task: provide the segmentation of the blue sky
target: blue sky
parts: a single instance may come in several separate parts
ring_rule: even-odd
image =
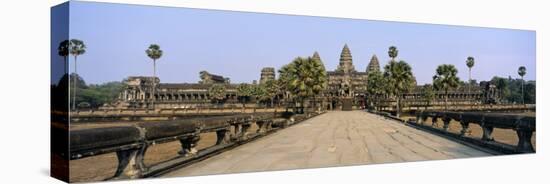
[[[233,83],[248,82],[259,79],[261,68],[269,66],[278,68],[288,63],[295,57],[312,55],[314,51],[318,51],[327,69],[332,71],[337,67],[342,46],[347,43],[351,51],[356,70],[364,72],[373,54],[377,54],[382,66],[388,62],[387,50],[392,44],[399,48],[399,58],[408,62],[411,66],[419,84],[430,83],[437,66],[441,64],[453,64],[459,69],[459,76],[463,81],[468,79],[468,70],[464,62],[469,55],[475,57],[476,63],[472,71],[472,78],[480,80],[490,80],[493,76],[518,77],[517,68],[522,65],[527,67],[526,79],[535,80],[535,31],[420,24],[377,21],[254,13],[146,6],[81,2],[70,3],[69,37],[83,40],[88,48],[86,53],[78,58],[78,73],[89,83],[101,83],[111,81],[119,81],[128,76],[141,75],[152,75],[153,71],[152,61],[145,55],[145,49],[152,43],[159,44],[164,53],[157,66],[157,73],[162,82],[178,83],[183,82],[193,83],[199,81],[198,72],[204,70],[229,77]],[[53,50],[52,59],[63,60]],[[52,34],[52,42],[59,43],[56,36]]]

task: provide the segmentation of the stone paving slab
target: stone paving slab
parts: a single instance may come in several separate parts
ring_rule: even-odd
[[[332,111],[262,138],[212,157],[198,163],[174,171],[163,176],[164,177],[202,175],[264,171],[341,166],[386,163],[477,157],[491,155],[472,148],[426,132],[409,127],[394,121],[385,119],[376,115],[361,111]]]

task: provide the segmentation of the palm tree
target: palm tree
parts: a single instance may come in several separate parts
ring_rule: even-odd
[[[468,92],[470,92],[470,88],[472,80],[471,77],[471,68],[474,66],[475,62],[474,57],[470,56],[468,58],[467,56],[466,64],[469,69],[469,75],[468,88]]]
[[[311,57],[304,58],[302,57],[296,57],[290,64],[286,65],[280,70],[279,70],[281,78],[288,81],[283,82],[287,88],[293,96],[297,98],[298,102],[300,103],[301,113],[303,113],[304,104],[306,99],[308,99],[317,95],[326,88],[327,84],[327,79],[326,72],[323,65],[318,59],[314,59]]]
[[[402,94],[411,90],[413,87],[415,79],[412,73],[412,69],[408,63],[402,60],[398,62],[393,61],[389,62],[384,68],[384,72],[383,75],[386,79],[387,87],[387,91],[389,95],[394,95],[397,97],[396,116],[398,117],[400,116],[401,102]],[[390,52],[392,52],[391,47],[390,48]]]
[[[388,52],[389,57],[393,59],[391,59],[392,62],[396,60],[395,59],[398,55],[398,51],[396,47],[394,46],[390,46]]]
[[[161,57],[162,57],[163,52],[164,51],[160,50],[160,46],[156,44],[151,44],[146,51],[145,51],[148,57],[152,59],[153,63],[153,67],[154,71],[153,76],[153,91],[151,95],[152,99],[152,108],[154,108],[155,97],[154,96],[156,92],[156,83],[157,79],[156,70],[156,60],[157,60]]]
[[[422,89],[422,96],[426,102],[425,110],[426,109],[427,109],[431,102],[435,97],[435,92],[434,94],[433,86],[429,84],[425,84]]]
[[[260,87],[262,91],[261,99],[266,101],[270,101],[270,104],[272,108],[274,103],[274,99],[279,93],[279,87],[276,80],[268,80],[261,84],[260,83]]]
[[[381,72],[377,70],[368,73],[367,82],[367,91],[369,98],[370,104],[374,104],[374,99],[377,99],[377,102],[379,102],[380,97],[379,99],[377,96],[383,93],[384,93],[384,91],[385,83],[384,78]],[[378,103],[376,103],[375,107],[378,107]]]
[[[448,92],[450,90],[458,87],[460,82],[460,80],[457,76],[458,71],[457,70],[454,65],[446,64],[442,64],[444,65],[439,65],[437,69],[436,70],[436,75],[433,76],[433,85],[436,90],[444,90],[445,94],[445,110],[447,110]]]
[[[65,40],[61,42],[60,43],[58,47],[58,55],[62,57],[63,57],[64,67],[64,73],[67,72],[67,61],[69,53],[69,40]]]
[[[220,101],[224,100],[226,96],[226,90],[225,85],[221,84],[214,84],[209,88],[208,92],[209,96],[209,98],[217,103],[215,104],[218,105]]]
[[[524,66],[520,66],[518,69],[518,73],[521,77],[522,81],[522,88],[521,86],[522,94],[522,104],[525,104],[524,97],[524,78],[523,78],[526,73],[526,67]]]
[[[246,107],[246,103],[248,103],[253,95],[253,91],[251,85],[244,83],[240,84],[239,84],[237,88],[237,96],[240,103],[241,101],[242,107],[242,112],[244,112]]]
[[[80,55],[84,54],[86,50],[86,47],[83,41],[76,39],[71,39],[69,42],[69,52],[74,58],[74,62],[75,64],[74,69],[74,73],[77,74],[77,57]],[[73,102],[72,107],[73,111],[76,110],[76,104],[77,84],[77,80],[75,76],[73,79],[73,83],[74,88],[73,93]]]

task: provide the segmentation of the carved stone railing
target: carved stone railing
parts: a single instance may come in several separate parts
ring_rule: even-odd
[[[535,111],[537,106],[533,104],[472,104],[465,103],[463,104],[458,104],[448,103],[448,111],[524,111],[522,110]],[[421,102],[409,103],[403,102],[401,111],[406,112],[426,111],[426,102],[420,101]],[[392,101],[393,102],[380,102],[377,106],[385,111],[395,111],[396,102]],[[431,102],[427,109],[427,110],[432,111],[444,111],[445,107],[445,103],[437,102]]]
[[[511,154],[516,153],[531,153],[535,152],[531,140],[533,134],[536,130],[536,118],[533,116],[517,115],[493,113],[471,112],[449,112],[426,111],[422,112],[418,112],[416,119],[407,121],[408,124],[411,125],[446,135],[468,143],[472,143],[476,145],[503,153]],[[506,129],[510,129],[515,131],[519,139],[517,145],[512,145],[496,142],[492,134],[494,128]],[[467,137],[466,134],[469,130],[471,124],[476,124],[480,126],[482,130],[482,136],[479,138]],[[449,126],[452,120],[460,123],[461,127],[460,133],[454,133],[449,131]],[[442,129],[434,128],[439,119],[443,121],[443,125]],[[426,120],[431,117],[431,124],[426,124]]]
[[[82,110],[70,112],[71,118],[71,122],[84,122],[91,121],[95,122],[100,121],[135,121],[146,120],[149,118],[164,118],[165,120],[186,119],[191,117],[206,116],[215,116],[230,115],[238,113],[249,113],[280,112],[284,111],[284,108],[273,108],[251,107],[241,108],[243,107],[235,108],[218,108],[212,107],[208,108],[204,107],[204,108],[197,107],[195,108],[178,108],[156,109],[107,109],[97,110],[99,109]]]
[[[70,151],[69,159],[74,160],[109,153],[116,153],[118,160],[117,169],[112,179],[138,178],[159,175],[172,169],[186,165],[202,159],[231,147],[239,145],[268,134],[278,129],[284,128],[322,113],[310,113],[306,115],[295,115],[287,113],[257,113],[255,114],[242,114],[238,115],[209,117],[180,120],[166,121],[156,123],[152,122],[145,122],[129,126],[75,130],[70,132]],[[170,160],[149,166],[144,165],[144,157],[147,150],[152,145],[165,143],[179,140],[181,147],[178,156]],[[200,139],[200,133],[216,132],[216,144],[202,150],[195,149]],[[253,134],[248,131],[252,124],[256,124],[259,128]]]

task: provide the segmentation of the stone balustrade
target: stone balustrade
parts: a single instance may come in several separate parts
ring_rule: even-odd
[[[197,107],[193,108],[178,108],[156,109],[113,109],[91,110],[84,110],[71,112],[71,122],[84,122],[91,121],[95,122],[100,121],[135,121],[146,120],[151,118],[155,118],[165,120],[187,119],[190,118],[204,116],[224,116],[239,113],[263,113],[272,112],[272,113],[285,111],[284,108],[243,107],[227,108],[205,107]]]
[[[204,158],[233,146],[239,145],[277,130],[320,114],[322,113],[310,113],[306,115],[297,115],[286,113],[256,113],[252,114],[243,114],[224,116],[205,117],[170,121],[164,121],[159,123],[145,122],[132,125],[117,127],[85,129],[70,131],[70,148],[69,159],[74,160],[109,153],[116,153],[118,160],[117,170],[111,179],[139,178],[158,175],[175,167],[187,164]],[[146,166],[143,161],[147,148],[153,145],[165,143],[179,140],[181,147],[180,156],[152,166]],[[196,149],[197,144],[200,140],[200,133],[216,132],[216,144],[208,148],[201,150]],[[254,134],[247,131],[254,122],[259,128]]]
[[[531,153],[535,152],[531,140],[533,134],[536,130],[536,117],[532,116],[506,114],[498,113],[468,112],[434,111],[421,111],[416,113],[416,121],[411,120],[407,121],[410,125],[419,126],[449,136],[490,149],[506,153]],[[494,128],[507,129],[515,130],[519,140],[517,145],[509,145],[495,141],[495,140],[492,134]],[[483,132],[481,138],[475,138],[467,137],[466,134],[469,130],[471,124],[476,124],[480,126]],[[452,120],[459,122],[462,128],[459,134],[456,134],[449,131],[449,126]],[[439,119],[443,121],[443,128],[441,129],[434,128]],[[431,117],[431,124],[426,125],[427,119]]]

